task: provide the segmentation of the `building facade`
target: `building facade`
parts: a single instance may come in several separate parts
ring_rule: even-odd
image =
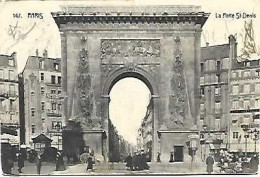
[[[152,136],[153,128],[153,106],[152,99],[150,99],[150,101],[147,107],[147,110],[145,115],[143,119],[140,127],[138,130],[137,144],[137,148],[140,150],[142,149],[146,151],[148,154],[148,161],[151,161],[152,152],[152,148],[153,134]]]
[[[232,65],[232,71],[230,81],[231,88],[230,103],[230,132],[229,137],[230,141],[229,146],[229,151],[234,152],[241,152],[246,153],[259,152],[259,125],[260,103],[260,59],[256,60],[247,60],[239,62],[235,60]]]
[[[46,136],[52,140],[51,146],[55,147],[58,149],[62,149],[62,138],[61,134],[62,130],[62,125],[61,90],[61,60],[58,58],[48,58],[47,51],[44,51],[42,57],[38,57],[38,52],[36,52],[36,56],[30,56],[21,75],[21,83],[23,83],[23,96],[24,102],[20,102],[24,105],[24,115],[23,119],[25,126],[25,141],[26,145],[32,146],[32,139],[42,134],[46,135]]]
[[[1,134],[7,134],[4,136],[1,135],[1,139],[8,138],[11,144],[19,144],[19,129],[20,125],[19,118],[19,99],[18,84],[17,63],[16,54],[15,52],[10,55],[0,55],[0,110],[1,130]],[[16,136],[11,136],[14,135]]]
[[[236,52],[236,41],[234,37],[230,35],[228,44],[219,45],[202,47],[201,50],[201,61],[200,65],[201,69],[200,88],[201,99],[200,108],[200,119],[198,123],[200,133],[202,147],[201,152],[201,156],[204,160],[210,150],[218,154],[221,149],[225,149],[227,144],[227,138],[229,118],[229,86],[230,64],[231,60],[234,60]]]

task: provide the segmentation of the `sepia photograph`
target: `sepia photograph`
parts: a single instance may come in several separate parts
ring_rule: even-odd
[[[260,0],[168,0],[162,1],[150,0],[2,0],[0,4],[0,116],[1,128],[0,133],[1,149],[0,174],[7,176],[126,176],[175,176],[198,175],[259,175],[260,73]]]

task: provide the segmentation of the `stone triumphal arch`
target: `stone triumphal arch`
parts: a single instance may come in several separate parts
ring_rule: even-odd
[[[62,60],[62,73],[63,79],[62,88],[65,95],[64,106],[65,123],[68,124],[72,120],[80,123],[84,145],[93,148],[97,157],[106,161],[109,150],[108,141],[109,93],[113,85],[119,80],[126,77],[134,77],[143,81],[151,91],[154,106],[153,155],[153,159],[156,159],[156,154],[160,151],[162,161],[168,161],[170,152],[176,147],[183,150],[185,162],[188,152],[187,144],[189,135],[196,132],[196,125],[199,114],[199,94],[201,30],[209,15],[203,12],[196,6],[158,6],[118,7],[65,7],[62,12],[51,13],[60,31],[61,36]]]

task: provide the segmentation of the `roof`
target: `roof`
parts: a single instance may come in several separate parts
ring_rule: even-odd
[[[35,143],[48,143],[52,142],[52,140],[43,134],[40,134],[40,135],[34,138],[32,138],[34,144]]]
[[[222,44],[224,45],[219,45],[203,47],[201,49],[201,59],[203,60],[212,59],[216,59],[229,58],[229,51],[230,49],[229,44]]]
[[[14,66],[10,66],[9,64],[9,60],[11,59],[15,60],[15,54],[14,52],[13,54],[9,55],[4,55],[0,54],[0,67],[6,66],[11,67],[15,67],[15,61],[14,62]]]

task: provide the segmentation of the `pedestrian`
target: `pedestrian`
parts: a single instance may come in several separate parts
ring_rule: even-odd
[[[125,162],[126,160],[126,166],[127,170],[131,170],[132,172],[133,166],[132,161],[133,159],[131,155],[131,153],[128,153],[130,154],[126,157]]]
[[[211,153],[210,153],[208,157],[206,159],[207,170],[206,170],[208,174],[211,174],[213,172],[213,168],[214,160]]]
[[[41,155],[39,153],[36,158],[36,162],[37,174],[40,175],[42,163]]]
[[[134,152],[134,154],[132,160],[132,170],[137,170],[137,152]]]
[[[160,163],[161,162],[160,155],[161,155],[159,151],[157,154],[157,162]]]
[[[170,153],[170,160],[169,161],[170,163],[174,162],[173,158],[174,156],[174,152],[172,150]]]
[[[93,171],[93,157],[91,154],[88,158],[87,163],[87,169],[89,172],[89,170]]]
[[[21,173],[22,173],[22,169],[24,166],[24,160],[23,156],[21,152],[19,152],[18,157],[18,172]]]
[[[253,173],[256,173],[258,171],[259,159],[257,154],[255,153],[251,159],[250,162],[250,168]]]
[[[63,158],[63,154],[61,152],[57,152],[56,159],[56,171],[61,171],[65,170],[65,167]]]

